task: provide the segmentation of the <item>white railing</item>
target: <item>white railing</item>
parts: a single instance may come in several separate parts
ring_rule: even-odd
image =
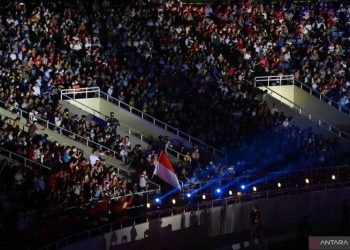
[[[281,75],[277,76],[259,76],[254,78],[255,82],[261,83],[265,86],[274,86],[289,85],[293,85],[294,83],[294,76],[292,75]]]
[[[277,100],[283,104],[286,104],[291,108],[295,110],[301,115],[316,123],[320,126],[326,129],[330,132],[339,137],[343,139],[349,140],[350,139],[349,134],[336,126],[322,119],[310,112],[306,110],[302,107],[293,102],[281,95],[264,84],[261,82],[263,82],[260,77],[259,81],[254,81],[254,86],[257,87],[264,87],[268,90],[270,94],[273,93],[273,97]]]
[[[10,112],[11,112],[15,115],[20,117],[24,119],[28,119],[29,115],[29,113],[28,112],[15,107],[11,105],[7,105],[9,106],[5,107],[7,110],[10,106],[11,110]],[[41,121],[46,121],[36,116],[32,116],[35,117],[39,124],[46,128],[48,127],[42,124],[45,124]],[[27,125],[23,125],[22,130],[26,132],[28,131],[29,126]],[[12,121],[14,121],[14,119],[6,115],[3,115],[3,116]],[[60,142],[61,145],[66,146],[71,146],[64,142]],[[77,147],[76,147],[78,151],[83,151],[81,148]],[[4,104],[4,102],[0,100],[0,107],[1,109],[1,104]],[[61,128],[62,131],[66,131],[65,129]],[[12,125],[11,123],[10,125]]]
[[[117,152],[111,149],[96,142],[92,141],[87,138],[77,134],[71,131],[55,125],[55,124],[41,118],[37,116],[34,117],[36,118],[38,123],[44,127],[62,135],[67,136],[67,137],[85,145],[89,147],[97,148],[103,151],[108,155],[108,151],[114,155],[119,155]],[[28,119],[29,115],[29,113],[19,108],[13,107],[12,105],[12,112],[17,115],[21,117],[21,118]],[[119,168],[120,167],[113,166],[117,174],[125,176],[129,176],[130,172],[127,170]],[[0,101],[0,104],[6,104],[2,101]],[[84,150],[77,148],[81,151],[83,151]],[[65,143],[63,143],[63,145],[68,145]]]
[[[227,159],[227,154],[221,150],[209,145],[202,141],[197,139],[186,133],[181,131],[178,129],[161,121],[158,119],[145,113],[138,109],[131,106],[126,103],[119,100],[103,92],[99,88],[96,87],[92,88],[84,88],[73,90],[75,89],[67,89],[61,90],[61,101],[63,96],[72,95],[74,100],[76,98],[80,98],[97,97],[102,98],[109,102],[116,104],[118,107],[122,108],[135,115],[171,133],[175,134],[175,135],[184,139],[190,143],[199,145],[203,148],[206,148],[212,151],[215,156],[219,156],[223,157]]]
[[[0,152],[3,154],[5,152],[8,154],[4,156],[6,156],[11,159],[19,161],[16,158],[20,158],[23,162],[24,166],[31,168],[34,164],[35,165],[45,169],[52,170],[51,168],[40,163],[36,161],[30,159],[26,157],[13,152],[2,147],[0,147]]]
[[[335,108],[347,115],[350,116],[350,109],[349,109],[338,104],[339,103],[330,98],[322,94],[315,90],[311,87],[299,81],[295,81],[294,84],[294,86],[296,86],[307,92],[311,95],[317,98],[321,101],[322,101]]]
[[[126,125],[122,123],[120,123],[120,127],[124,127],[127,132],[129,136],[131,135],[135,136],[140,140],[146,143],[147,143],[147,150],[148,148],[148,143],[154,140],[153,139],[153,138]],[[70,96],[65,94],[61,94],[61,98],[62,97],[68,98],[68,100],[72,100],[82,106],[86,107],[88,111],[83,111],[88,113],[92,112],[92,114],[96,117],[104,117],[105,121],[109,116],[106,114],[104,114],[99,111],[95,110],[95,109],[90,107],[85,104],[80,102],[76,99],[71,98]],[[170,147],[166,148],[166,153],[168,153],[174,156],[178,160],[183,160],[185,156],[185,155]],[[147,142],[148,139],[149,142]],[[190,161],[191,163],[191,158]]]
[[[41,163],[30,159],[26,157],[19,154],[13,152],[9,150],[2,147],[0,147],[0,152],[5,152],[8,154],[8,158],[16,160],[12,157],[15,156],[23,160],[24,165],[28,167],[31,167],[31,165],[36,165],[42,168],[49,169],[47,170],[52,170],[51,168]],[[12,126],[14,119],[11,118],[5,115],[4,114],[5,119],[4,122],[9,125]],[[25,131],[25,127],[29,127],[25,125],[23,125],[21,130],[24,131]],[[28,162],[32,164],[29,165]]]
[[[344,113],[349,116],[350,116],[350,109],[340,106],[339,103],[315,90],[311,87],[305,84],[300,81],[295,80],[293,75],[282,75],[280,76],[265,76],[255,77],[255,81],[261,83],[266,86],[276,86],[289,85],[293,85],[298,87],[307,92],[311,95],[317,98],[321,101],[322,101]]]
[[[63,100],[63,95],[73,95],[73,99],[75,99],[77,94],[81,99],[82,93],[83,95],[84,93],[83,98],[100,97],[100,94],[101,92],[99,87],[88,87],[88,88],[70,89],[65,89],[61,90],[60,95],[61,93],[61,100]]]

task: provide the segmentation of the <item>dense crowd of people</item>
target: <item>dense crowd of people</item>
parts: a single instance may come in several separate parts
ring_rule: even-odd
[[[166,122],[226,152],[229,156],[226,162],[213,162],[214,157],[196,144],[190,149],[178,144],[173,147],[184,155],[175,168],[180,180],[188,184],[220,177],[234,176],[278,169],[293,169],[349,162],[349,149],[338,142],[313,133],[311,129],[301,130],[274,105],[268,106],[265,93],[253,88],[249,83],[254,76],[263,75],[293,74],[296,78],[323,94],[332,97],[343,107],[349,107],[350,90],[348,62],[350,24],[347,20],[350,14],[350,5],[315,1],[299,5],[286,1],[282,6],[266,4],[261,1],[229,1],[225,4],[191,6],[182,4],[179,0],[167,0],[161,6],[134,1],[128,5],[113,6],[108,0],[88,2],[79,0],[61,3],[36,0],[26,4],[14,2],[0,7],[0,105],[14,112],[20,108],[28,113],[28,133],[21,131],[19,119],[9,122],[0,120],[0,145],[45,165],[54,166],[54,171],[48,175],[38,174],[31,183],[32,193],[43,193],[40,204],[56,203],[63,204],[84,204],[148,189],[148,179],[157,163],[158,152],[171,144],[168,137],[161,146],[144,151],[139,145],[131,145],[128,136],[122,137],[118,134],[119,121],[112,112],[105,121],[72,114],[59,104],[60,89],[78,89],[84,87],[99,87],[110,95]],[[87,160],[75,147],[60,145],[49,140],[39,129],[38,118],[49,121],[62,129],[56,132],[71,131],[118,153],[114,156],[128,164],[137,162],[139,175],[132,180],[119,178],[113,170],[108,170],[98,150],[94,150]],[[26,177],[18,170],[4,189],[27,182]]]
[[[58,236],[68,233],[77,232],[102,221],[107,220],[107,217],[120,218],[124,216],[126,208],[134,203],[139,204],[144,203],[142,195],[131,196],[127,193],[122,195],[125,189],[134,190],[135,187],[130,186],[131,183],[118,178],[114,172],[106,176],[96,175],[94,170],[90,173],[84,174],[85,178],[82,182],[74,181],[75,177],[71,174],[66,175],[61,172],[54,176],[49,172],[33,168],[31,169],[20,164],[4,158],[0,163],[0,198],[1,202],[0,207],[0,230],[2,234],[0,242],[17,239],[18,243],[17,248],[21,243],[25,246],[28,242],[32,242],[34,246],[38,247],[34,241],[39,239],[40,243],[48,242]],[[66,207],[62,204],[83,204],[78,206]],[[123,196],[119,199],[114,199],[112,195]],[[87,200],[92,202],[84,204]],[[91,183],[90,178],[94,180]]]
[[[124,214],[127,207],[142,204],[147,200],[142,191],[153,191],[146,197],[151,198],[158,186],[148,180],[148,176],[138,176],[122,177],[112,168],[107,167],[102,155],[98,149],[94,149],[88,158],[84,157],[83,153],[75,147],[67,146],[51,141],[46,134],[39,133],[36,120],[25,125],[20,125],[20,118],[12,119],[6,117],[0,119],[0,147],[32,160],[26,162],[26,167],[18,165],[17,161],[22,161],[14,155],[14,160],[3,159],[0,164],[0,196],[1,200],[0,211],[0,228],[6,230],[5,237],[9,239],[15,236],[24,241],[38,238],[39,232],[42,240],[47,240],[60,234],[80,228],[100,221],[110,214],[119,217]],[[70,218],[75,220],[79,218],[79,223],[70,229],[69,222]],[[13,228],[13,223],[17,221],[17,227]],[[69,214],[69,210],[74,210],[73,214]],[[87,222],[84,218],[90,218]],[[55,223],[59,224],[55,229]],[[19,233],[10,235],[16,231]]]
[[[239,148],[257,132],[256,126],[272,126],[273,120],[264,100],[257,101],[257,93],[243,81],[263,72],[277,74],[298,69],[294,56],[295,49],[302,50],[304,43],[290,44],[294,39],[296,23],[303,26],[305,16],[309,16],[309,7],[289,6],[285,14],[279,9],[252,2],[238,3],[234,1],[227,5],[196,7],[189,5],[183,5],[178,1],[168,1],[162,6],[145,5],[113,6],[107,1],[90,5],[79,1],[65,6],[59,6],[54,3],[8,6],[11,14],[1,22],[3,26],[2,33],[3,45],[2,79],[3,91],[1,100],[12,106],[26,109],[63,127],[97,141],[120,147],[111,137],[99,136],[99,126],[92,130],[84,121],[70,124],[65,111],[59,111],[58,92],[60,88],[76,88],[98,86],[110,94],[203,140],[226,151]],[[329,9],[326,5],[314,3],[318,9]],[[320,11],[312,15],[326,15]],[[120,150],[123,159],[126,150]],[[82,10],[75,13],[74,9]],[[296,73],[302,75],[301,70]]]
[[[0,121],[0,146],[3,148],[23,156],[32,161],[28,164],[34,167],[36,162],[45,166],[51,169],[50,175],[45,177],[45,185],[49,186],[51,191],[50,197],[58,203],[67,203],[67,205],[76,205],[78,200],[83,204],[93,201],[99,201],[105,196],[112,197],[119,197],[125,194],[134,193],[141,190],[141,187],[137,185],[137,178],[132,181],[128,177],[122,178],[118,176],[114,168],[109,168],[106,164],[103,154],[98,149],[94,149],[88,158],[84,157],[83,152],[74,146],[62,145],[55,141],[51,141],[46,134],[39,133],[35,121],[28,126],[27,133],[19,124],[19,118],[12,120],[9,118],[5,118]],[[148,191],[148,186],[142,188]],[[71,196],[72,191],[75,195]]]

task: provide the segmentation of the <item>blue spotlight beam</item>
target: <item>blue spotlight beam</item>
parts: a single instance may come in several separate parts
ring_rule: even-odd
[[[176,192],[180,190],[176,188],[175,188],[171,190],[159,197],[161,200],[171,195],[172,194],[176,193]],[[205,172],[206,171],[202,172],[202,175],[198,177],[205,176],[207,173]],[[190,181],[187,181],[187,182],[183,184],[186,185],[190,183]]]
[[[161,200],[177,192],[178,191],[180,190],[176,188],[173,188],[173,189],[159,197],[160,201]]]
[[[227,177],[228,174],[226,172],[223,176],[219,176],[215,178],[210,180],[199,188],[195,190],[191,193],[189,194],[192,196],[202,190],[212,185],[217,182],[222,180],[223,178]],[[175,188],[173,189],[159,197],[160,201],[161,200],[179,191],[177,188]],[[205,176],[206,174],[206,172],[204,172],[203,171],[202,176]],[[190,181],[187,181],[185,184],[185,185],[190,183]]]
[[[199,188],[195,190],[190,194],[193,195],[206,188],[211,186],[215,183],[219,181],[223,181],[221,180],[227,176],[227,174],[226,174],[222,176],[218,176],[218,177],[211,180],[210,180]]]
[[[287,172],[282,171],[278,171],[280,172],[270,173],[260,178],[248,183],[241,184],[240,187],[242,189],[246,189],[251,186],[258,185],[256,184],[262,183],[268,180],[276,179],[281,176],[285,174]],[[234,180],[230,182],[229,182],[221,187],[222,192],[223,191],[229,187],[233,186],[233,185],[237,184],[237,179]],[[243,185],[244,187],[244,188],[242,187]]]

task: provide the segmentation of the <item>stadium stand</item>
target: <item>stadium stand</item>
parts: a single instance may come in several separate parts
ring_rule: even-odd
[[[18,220],[18,231],[23,234],[23,239],[30,238],[26,233],[37,220],[37,213],[16,217],[19,212],[53,210],[62,212],[63,221],[50,222],[46,217],[45,224],[58,225],[52,235],[59,236],[67,229],[67,222],[74,217],[84,224],[82,217],[95,218],[102,212],[102,221],[111,210],[120,216],[128,206],[137,205],[136,199],[148,200],[148,193],[159,193],[159,185],[149,180],[157,161],[159,151],[170,144],[171,138],[165,137],[147,149],[131,144],[128,136],[120,136],[118,118],[111,114],[103,120],[93,116],[77,116],[61,106],[59,92],[63,89],[77,90],[87,87],[97,87],[108,94],[189,134],[227,153],[229,159],[215,159],[196,144],[187,149],[182,145],[173,145],[173,149],[182,154],[182,159],[175,167],[178,177],[187,185],[223,178],[281,170],[290,170],[330,166],[349,162],[349,146],[324,138],[308,129],[302,130],[293,123],[292,117],[287,117],[274,106],[267,106],[265,95],[251,84],[254,76],[289,74],[339,103],[343,107],[349,107],[349,71],[347,66],[349,26],[347,20],[350,8],[348,4],[333,4],[317,1],[302,5],[282,1],[283,5],[271,5],[261,1],[230,1],[226,4],[202,5],[183,4],[176,0],[168,0],[161,4],[150,4],[137,1],[124,5],[113,5],[108,1],[78,1],[56,2],[35,0],[23,3],[11,2],[0,7],[0,106],[19,118],[1,120],[0,139],[1,147],[52,169],[44,173],[36,169],[15,168],[3,161],[1,174],[3,199],[9,201],[1,208],[11,213],[9,221]],[[44,128],[73,140],[87,145],[83,152],[90,151],[89,159],[85,158],[76,145],[61,145],[44,134]],[[103,153],[114,161],[111,168],[105,166]],[[77,208],[68,217],[62,210],[72,206]],[[136,164],[136,172],[128,169],[129,164]],[[29,121],[24,127],[21,123],[21,116]],[[129,170],[123,176],[119,172],[120,168]],[[80,229],[78,221],[72,231]],[[36,202],[27,202],[33,197]]]

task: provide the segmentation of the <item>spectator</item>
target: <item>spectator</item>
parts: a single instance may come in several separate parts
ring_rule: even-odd
[[[129,155],[129,154],[131,150],[131,144],[128,136],[126,136],[122,138],[120,143],[119,144],[119,149],[120,151],[119,156],[125,163],[129,163],[130,160]]]
[[[103,195],[103,189],[102,185],[98,185],[97,187],[96,185],[94,192],[93,190],[92,201],[95,202],[96,202],[102,199]]]
[[[271,115],[274,116],[276,114],[278,114],[278,110],[276,104],[274,103],[271,109]]]
[[[19,125],[20,121],[20,117],[16,117],[16,118],[13,122],[12,127],[14,131],[15,134],[19,133],[20,129]]]
[[[188,166],[191,161],[190,151],[189,153],[188,150],[184,156],[184,159],[183,159],[186,164],[187,162]]]
[[[28,130],[28,134],[29,138],[32,138],[39,133],[40,129],[41,131],[45,130],[45,128],[39,129],[37,125],[37,121],[32,121],[34,122],[30,124]]]
[[[93,166],[95,166],[96,162],[99,161],[100,161],[99,154],[99,150],[95,149],[94,150],[93,148],[92,153],[89,157],[90,161],[90,164]]]
[[[22,172],[21,169],[18,169],[14,177],[15,183],[17,186],[21,186],[24,180],[24,177]]]
[[[148,177],[146,172],[145,170],[140,174],[139,179],[139,185],[141,189],[141,191],[143,191],[147,190],[147,185]]]
[[[68,164],[71,158],[71,153],[70,155],[71,149],[71,147],[70,146],[66,146],[65,151],[64,149],[62,160],[64,164]]]
[[[196,146],[196,148],[193,149],[195,150],[193,150],[191,158],[192,159],[191,163],[193,168],[194,167],[195,168],[199,166],[199,161],[200,157],[199,150]]]
[[[256,237],[258,237],[260,240],[263,236],[262,227],[261,217],[261,214],[259,210],[257,205],[254,205],[251,210],[250,214],[251,226],[251,241]]]
[[[282,124],[284,128],[287,128],[288,127],[290,123],[289,122],[289,118],[285,118],[285,119]]]
[[[108,117],[107,122],[107,126],[108,130],[107,133],[111,133],[115,138],[117,135],[117,130],[120,125],[119,121],[118,119],[114,117],[114,112],[111,112],[110,115],[110,117]]]
[[[37,192],[41,192],[41,193],[45,192],[45,181],[43,175],[39,175],[41,176],[35,176],[34,179],[34,191]]]

